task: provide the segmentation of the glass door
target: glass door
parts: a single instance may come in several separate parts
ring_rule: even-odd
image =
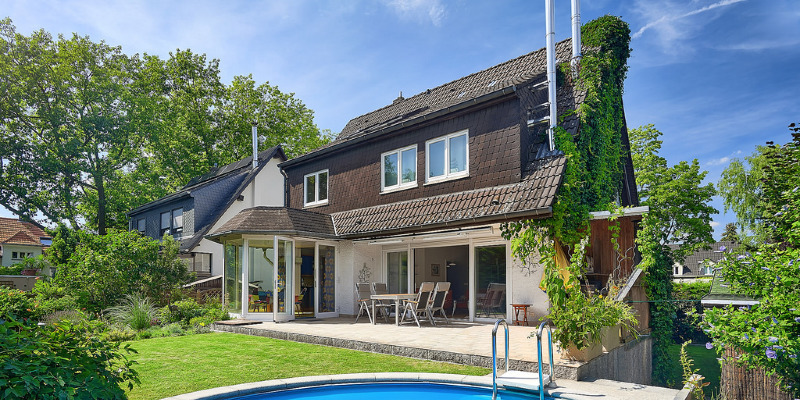
[[[506,314],[506,245],[495,246],[475,247],[475,287],[473,292],[476,293],[476,300],[475,317],[480,318],[503,318]]]
[[[275,237],[275,247],[277,250],[277,260],[274,277],[275,285],[275,294],[273,302],[274,318],[275,322],[284,322],[294,319],[294,309],[295,303],[293,290],[294,284],[293,280],[294,276],[294,242],[289,239]]]
[[[315,314],[319,317],[330,317],[337,316],[336,309],[335,293],[336,271],[336,248],[330,245],[318,244],[316,259],[317,260],[316,271],[315,288],[316,292],[315,299],[317,298]]]
[[[398,252],[387,252],[387,289],[389,293],[409,293],[408,284],[408,251],[400,251]]]
[[[225,243],[224,250],[224,272],[223,301],[233,313],[242,315],[242,278],[243,274],[242,265],[242,240],[233,240]]]
[[[248,272],[249,296],[248,313],[264,313],[268,315],[273,312],[272,300],[275,287],[274,280],[275,273],[274,268],[274,239],[270,237],[263,239],[250,239],[248,242],[248,262],[249,260]]]

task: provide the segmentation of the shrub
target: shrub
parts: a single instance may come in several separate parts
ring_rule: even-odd
[[[203,305],[198,304],[193,298],[174,302],[174,304],[161,308],[161,319],[166,323],[180,323],[184,326],[194,326],[203,323],[207,326],[214,321],[230,319],[227,309],[218,302],[210,301]]]
[[[135,330],[140,331],[150,327],[157,314],[156,310],[148,298],[138,294],[127,295],[125,299],[120,305],[107,309],[106,314],[113,321],[129,327]]]
[[[672,283],[672,296],[676,301],[676,316],[675,323],[672,334],[673,341],[677,343],[682,343],[689,340],[695,343],[705,343],[711,340],[708,337],[703,331],[696,316],[702,314],[703,308],[700,302],[701,298],[710,291],[711,282],[704,280],[688,283]]]
[[[99,339],[99,322],[84,322],[74,325],[68,322],[60,322],[51,326],[39,327],[31,320],[21,322],[15,319],[0,320],[0,397],[7,399],[80,399],[86,398],[125,399],[126,395],[120,385],[126,384],[130,390],[135,383],[139,383],[138,374],[131,368],[135,361],[127,359],[127,354],[135,351],[128,346]]]
[[[21,275],[21,272],[24,267],[20,264],[17,264],[6,267],[7,266],[0,266],[0,275]]]
[[[20,290],[3,287],[0,287],[0,319],[37,319],[39,316],[38,308],[33,299],[26,293]]]
[[[73,324],[77,324],[89,320],[87,316],[82,312],[78,310],[64,310],[60,311],[56,311],[45,315],[39,321],[49,325],[57,323],[63,321],[67,321]]]

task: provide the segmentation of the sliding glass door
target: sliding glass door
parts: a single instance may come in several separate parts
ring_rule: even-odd
[[[294,242],[289,239],[276,237],[277,259],[277,264],[275,270],[276,295],[273,305],[275,311],[274,316],[274,320],[279,322],[288,321],[294,319],[294,308],[295,302],[293,290],[294,286]]]
[[[317,304],[316,314],[318,317],[335,316],[336,310],[336,303],[335,299],[336,293],[335,289],[336,275],[336,247],[329,245],[317,244],[317,256],[316,277],[315,281],[317,294],[315,297],[317,300]]]
[[[409,293],[408,282],[408,251],[400,251],[398,252],[390,252],[386,253],[387,277],[387,288],[389,293]]]

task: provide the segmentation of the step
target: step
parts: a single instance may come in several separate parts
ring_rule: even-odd
[[[519,388],[528,390],[539,391],[539,374],[530,372],[510,370],[496,378],[496,383],[506,388]],[[545,387],[550,383],[550,376],[547,374],[543,374],[543,383]]]

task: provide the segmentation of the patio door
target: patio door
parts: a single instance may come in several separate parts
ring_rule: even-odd
[[[474,253],[475,271],[475,286],[472,293],[476,293],[475,318],[503,318],[506,314],[506,245],[497,245],[495,246],[487,246],[475,247]]]
[[[316,260],[315,281],[315,315],[318,317],[334,317],[338,316],[336,309],[336,246],[317,243],[315,259]]]
[[[273,302],[273,319],[277,322],[286,322],[294,319],[295,296],[294,291],[294,241],[287,238],[275,237],[275,247],[277,251],[276,264],[274,270],[275,294]]]
[[[386,252],[387,280],[387,289],[389,293],[409,293],[409,289],[408,285],[409,279],[409,268],[408,251],[404,250],[403,251],[391,252]]]

